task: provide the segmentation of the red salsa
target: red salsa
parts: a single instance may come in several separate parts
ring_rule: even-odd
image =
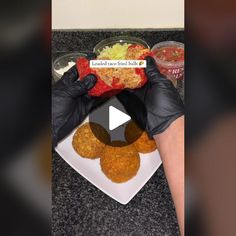
[[[161,48],[156,50],[154,53],[156,57],[157,58],[163,61],[172,62],[184,61],[184,49],[180,47],[163,47]]]

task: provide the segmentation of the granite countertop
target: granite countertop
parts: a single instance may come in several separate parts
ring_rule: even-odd
[[[114,236],[127,235],[167,235],[179,235],[179,231],[174,207],[162,165],[156,172],[147,183],[131,201],[126,205],[122,205],[109,197],[86,180],[81,176],[62,159],[57,153],[53,153],[52,172],[53,176],[52,181],[52,235],[81,235],[85,236],[102,235],[110,235]],[[133,31],[127,30],[118,31],[112,30],[108,31],[104,30],[97,31],[93,30],[81,30],[79,31],[53,31],[52,36],[52,54],[54,57],[58,53],[74,51],[92,51],[93,47],[102,39],[118,35],[129,35],[138,37],[144,39],[151,47],[158,42],[168,40],[184,41],[184,32],[181,30],[165,31],[161,30],[137,30]],[[183,83],[178,83],[178,89],[182,97],[184,93],[183,88]]]

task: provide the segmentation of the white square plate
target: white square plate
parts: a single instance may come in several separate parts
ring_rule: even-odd
[[[160,166],[162,164],[158,150],[147,154],[140,154],[141,163],[137,175],[130,180],[124,183],[114,183],[105,176],[102,171],[100,167],[100,159],[92,160],[80,157],[73,148],[72,144],[72,140],[75,129],[70,135],[60,142],[56,148],[56,150],[61,157],[75,170],[81,175],[98,188],[106,194],[117,201],[122,204],[127,204],[138,192],[146,183]],[[84,122],[88,122],[87,118]]]

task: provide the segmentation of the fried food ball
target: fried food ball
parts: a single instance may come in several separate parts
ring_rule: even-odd
[[[104,128],[100,125],[96,123],[88,122],[78,128],[73,137],[72,145],[76,152],[81,156],[85,158],[94,159],[98,158],[104,150],[105,146],[110,142],[110,136],[106,130],[105,128]]]
[[[125,131],[125,137],[128,143],[133,144],[137,151],[141,153],[148,153],[153,151],[157,149],[156,143],[155,143],[154,139],[150,139],[145,131],[141,130],[134,121],[131,121],[131,122],[127,124]]]
[[[132,145],[128,145],[128,143],[120,141],[113,141],[111,144],[106,146],[104,151],[101,157],[100,162],[101,168],[104,174],[112,181],[116,183],[120,183],[128,181],[136,175],[140,166],[140,159],[139,154],[136,149]]]

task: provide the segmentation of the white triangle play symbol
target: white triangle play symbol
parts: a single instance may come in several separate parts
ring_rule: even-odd
[[[109,130],[113,130],[123,124],[131,119],[131,117],[123,112],[112,106],[109,106]]]

